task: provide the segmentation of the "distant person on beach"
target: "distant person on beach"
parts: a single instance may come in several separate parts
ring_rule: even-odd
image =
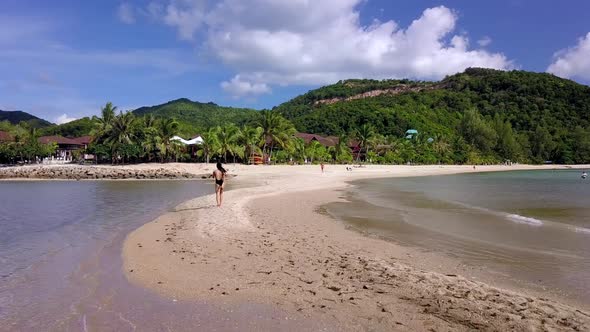
[[[322,173],[324,173],[324,163],[322,163],[324,162],[320,163]]]
[[[213,177],[215,181],[215,187],[217,206],[221,207],[222,202],[223,198],[223,194],[225,182],[225,177],[227,172],[222,166],[221,162],[217,162],[217,166],[216,164],[217,169],[212,173],[211,177]]]

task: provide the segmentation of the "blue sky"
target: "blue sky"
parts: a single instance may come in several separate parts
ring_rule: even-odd
[[[470,66],[550,72],[586,84],[590,83],[590,1],[572,0],[558,5],[551,0],[456,1],[330,0],[315,1],[307,0],[127,0],[78,1],[70,0],[1,0],[0,8],[0,109],[26,111],[53,122],[61,122],[98,113],[100,106],[110,100],[124,110],[185,97],[199,101],[239,107],[270,108],[308,90],[346,78],[406,78],[433,80],[458,72]]]

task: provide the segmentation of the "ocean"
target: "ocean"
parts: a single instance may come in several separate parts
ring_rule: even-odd
[[[510,278],[550,289],[579,301],[590,303],[590,224],[590,180],[581,180],[581,170],[543,170],[539,171],[517,171],[403,178],[373,179],[353,182],[353,186],[345,195],[348,201],[328,204],[325,208],[332,215],[342,220],[350,227],[371,236],[375,236],[401,244],[447,255],[458,259],[468,265],[482,267],[498,272]]]
[[[131,330],[150,323],[147,313],[158,311],[162,322],[182,314],[184,310],[170,306],[169,301],[149,292],[129,284],[122,271],[121,247],[125,236],[134,229],[168,211],[185,200],[212,192],[212,183],[199,181],[79,181],[9,181],[0,184],[0,331],[38,331]]]
[[[0,331],[224,331],[249,331],[291,329],[312,330],[316,322],[299,319],[286,320],[287,314],[278,307],[247,302],[234,304],[205,302],[197,299],[189,301],[162,296],[151,290],[129,283],[123,271],[122,248],[125,237],[135,229],[169,211],[182,202],[206,194],[213,194],[213,181],[187,181],[20,181],[0,182]],[[227,190],[252,186],[255,182],[228,182]]]

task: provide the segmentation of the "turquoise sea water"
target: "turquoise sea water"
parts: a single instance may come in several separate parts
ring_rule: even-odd
[[[406,178],[379,179],[354,182],[354,188],[348,192],[349,203],[331,203],[327,207],[329,213],[344,220],[357,230],[407,245],[444,253],[457,258],[469,264],[488,267],[520,280],[546,286],[590,304],[590,180],[581,179],[581,171],[569,170],[553,171],[519,171]]]

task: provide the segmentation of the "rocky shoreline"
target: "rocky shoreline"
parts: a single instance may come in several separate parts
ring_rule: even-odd
[[[76,180],[99,180],[103,179],[107,180],[134,179],[140,180],[155,179],[192,179],[201,178],[205,175],[192,173],[176,169],[162,167],[158,168],[143,168],[145,169],[111,166],[89,166],[71,165],[49,166],[38,165],[40,166],[25,166],[0,168],[0,179],[53,179]]]

